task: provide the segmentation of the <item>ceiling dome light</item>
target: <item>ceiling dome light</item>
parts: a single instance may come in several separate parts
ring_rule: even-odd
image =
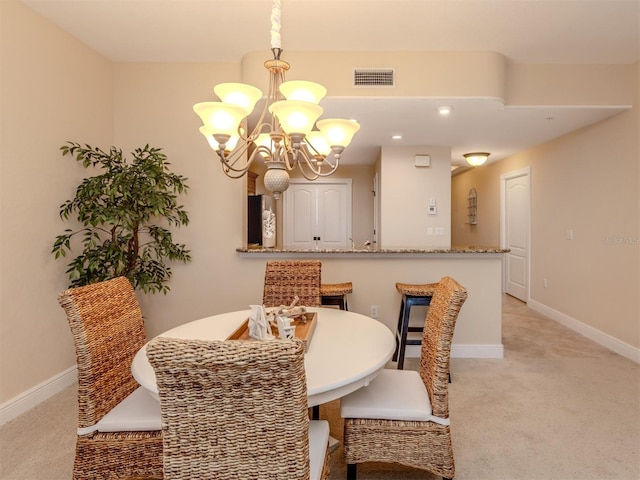
[[[469,164],[470,165],[475,167],[483,165],[487,160],[490,154],[486,152],[475,152],[471,153],[463,154],[464,157]]]
[[[448,115],[452,112],[453,108],[454,107],[444,105],[437,108],[440,115],[444,115],[442,116]]]

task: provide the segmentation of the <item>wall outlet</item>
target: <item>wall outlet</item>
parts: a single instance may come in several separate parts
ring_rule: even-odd
[[[375,318],[377,318],[378,314],[378,308],[376,305],[372,305],[370,308],[370,317]]]

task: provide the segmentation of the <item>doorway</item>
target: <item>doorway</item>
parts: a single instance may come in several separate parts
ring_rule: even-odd
[[[503,288],[506,293],[524,302],[528,302],[530,291],[530,213],[531,206],[530,189],[530,167],[518,170],[501,175],[501,247],[511,250],[505,256],[503,281]]]

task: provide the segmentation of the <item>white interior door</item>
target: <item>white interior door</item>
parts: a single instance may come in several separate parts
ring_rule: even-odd
[[[529,257],[530,243],[530,169],[526,168],[518,171],[505,174],[501,176],[502,210],[502,246],[511,250],[505,256],[505,292],[527,303],[529,296],[529,269],[530,261]]]

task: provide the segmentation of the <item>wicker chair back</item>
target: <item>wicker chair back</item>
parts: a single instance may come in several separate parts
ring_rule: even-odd
[[[448,399],[448,388],[451,345],[458,314],[467,297],[467,290],[451,277],[443,277],[436,285],[426,317],[425,325],[423,331],[421,347],[420,375],[428,391],[431,400],[433,415],[443,418],[449,418]]]
[[[266,262],[263,296],[263,304],[267,307],[274,307],[291,304],[295,296],[299,297],[298,304],[310,307],[321,307],[321,262],[317,260],[281,260]]]
[[[304,346],[299,340],[265,342],[188,340],[158,337],[150,342],[147,348],[148,358],[155,371],[160,398],[164,441],[164,480],[211,479],[224,480],[249,479],[309,479],[309,422],[304,364]]]
[[[58,300],[65,312],[72,334],[76,351],[78,374],[78,428],[92,427],[139,386],[131,373],[131,363],[136,353],[146,342],[142,314],[130,282],[124,276],[113,279],[67,290],[58,295]],[[162,433],[158,431],[94,433],[77,436],[73,478],[98,480],[116,478],[125,478],[138,475],[162,476]]]

